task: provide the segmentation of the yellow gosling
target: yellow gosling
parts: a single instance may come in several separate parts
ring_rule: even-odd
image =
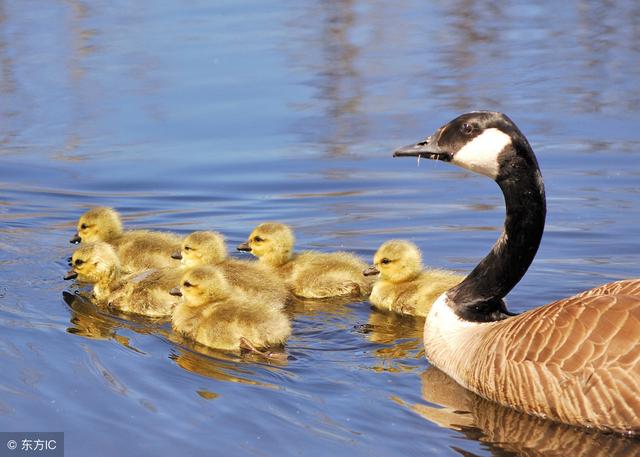
[[[179,262],[171,258],[171,254],[180,248],[181,238],[175,234],[143,230],[124,230],[120,216],[116,210],[108,207],[94,207],[80,217],[77,224],[77,233],[69,240],[73,243],[84,242],[106,242],[113,246],[120,260],[123,271],[130,272],[137,272],[153,268],[166,268],[180,266]]]
[[[278,309],[283,308],[288,301],[289,293],[282,279],[271,270],[256,262],[234,259],[229,257],[223,234],[212,231],[196,231],[187,236],[183,241],[181,251],[175,253],[173,257],[180,260],[185,267],[193,267],[205,265],[216,265],[221,268],[225,276],[232,286],[241,290],[250,301],[263,304],[268,304]]]
[[[374,256],[374,263],[362,273],[366,276],[379,275],[369,298],[370,303],[377,308],[402,314],[426,317],[434,301],[444,292],[462,281],[464,276],[449,271],[434,269],[423,270],[421,253],[418,247],[409,241],[399,240],[391,240],[382,244]]]
[[[98,306],[111,308],[121,311],[153,317],[165,317],[170,316],[177,300],[169,292],[172,286],[178,283],[183,273],[178,269],[162,269],[148,270],[142,273],[123,275],[118,257],[112,246],[103,242],[94,243],[83,243],[72,255],[72,266],[65,279],[77,279],[82,282],[93,284],[93,295]]]
[[[247,241],[238,246],[238,250],[250,252],[259,259],[260,263],[278,272],[294,295],[304,298],[313,298],[317,299],[335,297],[351,297],[355,299],[365,298],[371,291],[371,281],[363,276],[362,271],[367,265],[354,255],[346,252],[324,253],[309,251],[298,253],[293,252],[295,240],[292,230],[289,226],[274,222],[268,222],[259,225],[254,229]]]
[[[208,265],[188,269],[184,274],[178,288],[174,288],[170,293],[183,297],[172,314],[172,326],[175,332],[202,345],[223,350],[238,351],[242,348],[263,348],[281,346],[285,343],[291,332],[290,322],[283,312],[269,305],[249,301],[241,291],[230,284],[221,268]]]

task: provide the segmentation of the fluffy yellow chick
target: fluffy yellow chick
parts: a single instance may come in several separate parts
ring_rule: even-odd
[[[181,251],[175,253],[173,257],[180,260],[185,267],[193,267],[205,265],[218,265],[231,285],[241,290],[250,301],[263,304],[269,304],[274,307],[280,309],[284,307],[289,297],[289,293],[282,279],[276,274],[256,262],[246,261],[230,258],[228,253],[223,235],[217,232],[209,231],[198,231],[190,234],[183,240]]]
[[[362,273],[367,276],[379,274],[379,278],[374,285],[369,300],[371,304],[378,308],[404,314],[426,317],[434,301],[445,291],[461,282],[464,276],[449,271],[434,269],[423,270],[422,259],[419,248],[413,243],[402,240],[391,240],[382,244],[374,256],[374,263]]]
[[[169,294],[171,288],[179,283],[183,272],[178,269],[152,269],[141,273],[124,275],[121,270],[119,259],[112,246],[103,242],[83,243],[73,254],[71,260],[72,266],[65,279],[77,279],[82,282],[93,284],[93,294],[97,305],[132,313],[154,317],[163,317],[170,316],[177,299]]]
[[[70,241],[71,243],[86,242],[106,242],[114,247],[120,260],[123,271],[130,272],[137,272],[153,268],[160,268],[179,267],[179,262],[171,258],[171,254],[180,248],[181,238],[175,234],[143,230],[124,230],[120,216],[116,210],[108,207],[94,207],[80,217],[77,224],[77,232]]]
[[[249,301],[242,292],[230,284],[221,268],[208,265],[188,269],[180,281],[180,286],[173,289],[170,293],[182,297],[172,314],[172,326],[175,332],[205,346],[225,350],[238,351],[242,348],[262,348],[284,345],[291,332],[290,322],[283,312],[269,305]]]
[[[352,254],[344,252],[328,253],[305,251],[298,253],[293,252],[295,240],[293,233],[290,227],[284,224],[273,222],[268,222],[259,225],[253,230],[246,242],[238,246],[238,250],[250,252],[258,258],[260,263],[278,272],[294,295],[304,298],[352,297],[357,300],[366,297],[371,289],[371,280],[362,276],[362,271],[367,265]]]

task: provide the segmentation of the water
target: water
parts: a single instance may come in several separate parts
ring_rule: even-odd
[[[393,148],[420,139],[459,113],[476,108],[506,111],[528,137],[540,160],[548,194],[548,223],[539,253],[526,277],[509,296],[510,307],[519,312],[611,280],[640,276],[640,247],[638,243],[640,155],[640,6],[635,2],[452,2],[382,1],[280,2],[78,1],[0,0],[0,364],[0,430],[65,431],[66,455],[303,455],[307,456],[496,455],[640,455],[638,441],[581,431],[520,415],[477,399],[428,366],[421,348],[421,322],[373,313],[366,303],[300,306],[295,310],[288,362],[281,364],[213,352],[203,355],[173,341],[167,327],[102,314],[89,304],[62,298],[71,285],[62,281],[76,218],[91,205],[112,205],[124,213],[126,225],[187,233],[197,229],[221,229],[232,247],[245,239],[255,223],[277,219],[294,225],[300,247],[328,251],[347,248],[369,260],[383,240],[408,237],[423,248],[426,263],[467,273],[495,241],[505,212],[496,184],[445,164],[390,158]]]

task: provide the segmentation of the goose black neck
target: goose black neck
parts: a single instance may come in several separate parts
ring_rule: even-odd
[[[537,162],[532,152],[524,155],[517,154],[500,168],[500,172],[496,180],[504,195],[506,207],[506,216],[503,232],[489,253],[460,284],[449,291],[448,296],[459,316],[467,321],[484,322],[499,320],[512,315],[507,310],[503,299],[522,278],[536,255],[544,229],[546,210],[545,192]]]

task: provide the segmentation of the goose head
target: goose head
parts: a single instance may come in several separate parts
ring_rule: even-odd
[[[232,295],[233,291],[227,279],[220,268],[208,265],[188,269],[181,279],[180,285],[172,290],[171,294],[177,296],[181,296],[185,304],[196,307],[213,303],[217,301],[226,299]]]
[[[114,209],[107,207],[94,207],[82,215],[79,219],[77,225],[77,233],[70,239],[70,243],[88,242],[107,241],[121,234],[122,232],[122,223],[119,215]]]
[[[411,156],[450,162],[473,172],[487,176],[498,182],[509,178],[517,169],[538,170],[537,160],[526,138],[511,119],[502,113],[487,111],[477,111],[461,115],[438,129],[431,135],[415,144],[402,147],[394,151],[394,157]]]
[[[187,267],[192,267],[210,264],[215,265],[225,260],[228,254],[223,235],[217,232],[209,231],[196,231],[187,236],[182,243],[181,250],[172,255],[173,258],[181,260],[182,264]]]
[[[381,245],[375,254],[373,264],[362,273],[366,276],[380,274],[380,279],[396,283],[412,280],[419,275],[423,268],[422,263],[421,253],[419,249],[415,244],[408,241],[400,240],[390,240]]]
[[[93,243],[83,243],[79,248],[75,250],[71,258],[71,268],[63,279],[77,279],[83,282],[96,284],[106,279],[111,278],[114,273],[119,270],[119,260],[115,251],[109,244],[102,242],[97,242]]]
[[[546,210],[546,201],[543,181],[536,157],[526,138],[510,118],[500,112],[478,111],[463,114],[438,129],[430,136],[416,144],[399,148],[394,152],[394,156],[413,156],[448,162],[493,179],[501,189],[505,200],[506,213],[504,230],[489,253],[460,284],[447,291],[447,298],[458,316],[470,321],[483,322],[503,319],[510,314],[507,310],[503,299],[521,279],[535,257],[544,229]]]
[[[252,231],[247,241],[236,248],[241,251],[250,252],[262,261],[275,266],[281,265],[291,259],[295,240],[293,233],[290,227],[284,224],[273,222],[268,222],[259,225]]]

